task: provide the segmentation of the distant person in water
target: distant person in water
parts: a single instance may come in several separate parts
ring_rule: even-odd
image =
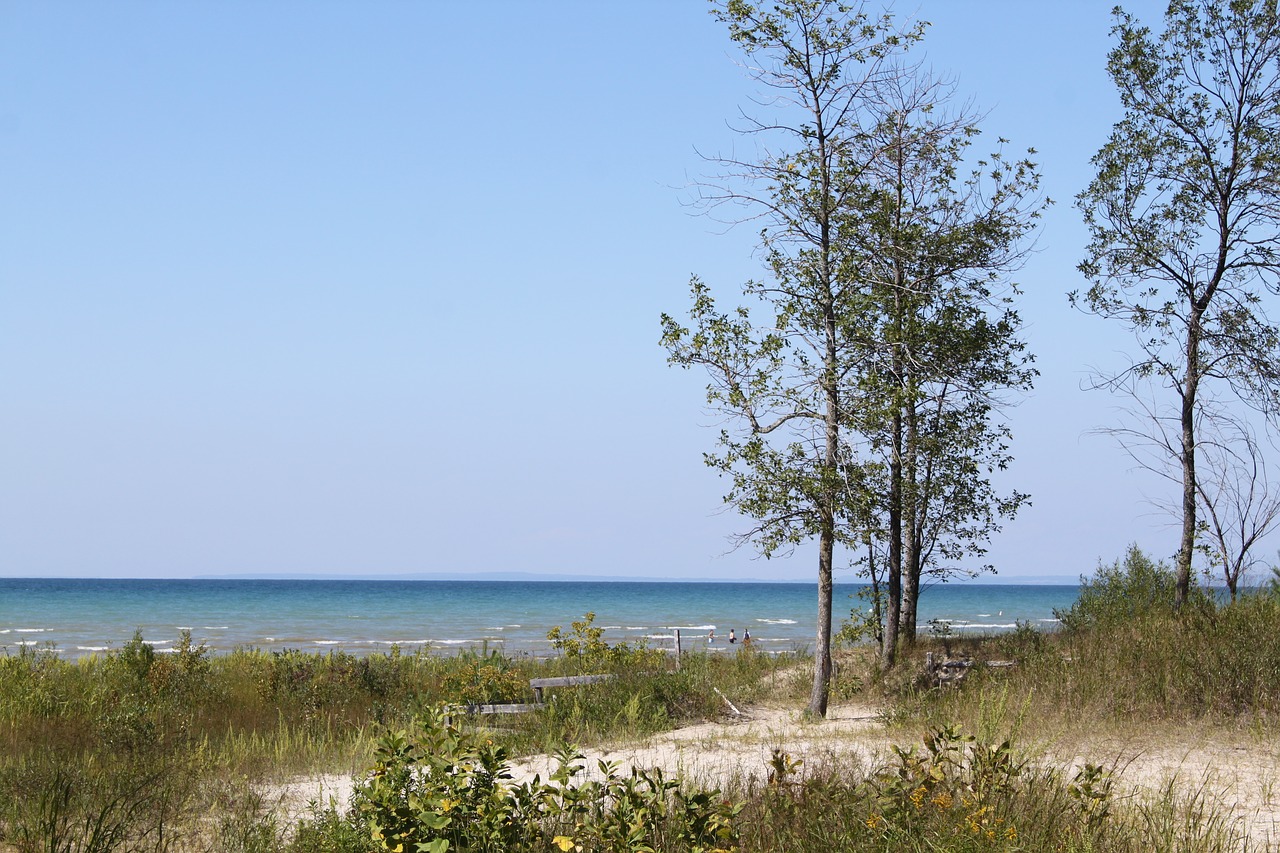
[[[744,645],[751,643],[751,637],[749,629],[744,629],[743,642]]]
[[[713,644],[715,640],[715,633],[713,628],[709,632],[707,640],[708,644]]]
[[[731,644],[735,644],[737,641],[735,634],[735,629],[731,628],[729,632],[728,641]]]

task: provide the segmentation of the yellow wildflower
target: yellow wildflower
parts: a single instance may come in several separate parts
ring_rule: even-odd
[[[574,847],[574,841],[572,837],[560,835],[553,838],[553,843],[559,847],[561,851],[568,851]]]

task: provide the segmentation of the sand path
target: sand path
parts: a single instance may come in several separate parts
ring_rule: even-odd
[[[779,749],[813,767],[830,760],[865,768],[878,764],[890,754],[891,743],[910,744],[914,738],[886,730],[875,708],[863,705],[833,705],[826,720],[814,724],[792,709],[753,707],[723,721],[701,723],[655,735],[634,743],[585,750],[585,777],[599,779],[598,761],[615,762],[625,774],[631,766],[662,769],[664,773],[709,785],[722,785],[731,779],[766,778],[773,750]],[[1123,794],[1156,793],[1171,780],[1177,780],[1180,792],[1201,791],[1205,797],[1240,821],[1254,842],[1280,851],[1280,744],[1262,745],[1256,737],[1185,732],[1186,742],[1171,742],[1166,731],[1160,741],[1137,737],[1090,740],[1085,737],[1044,750],[1044,760],[1072,771],[1087,762],[1114,768]],[[350,776],[329,775],[294,780],[269,792],[281,802],[284,815],[290,820],[305,813],[311,803],[345,805],[354,785]],[[551,756],[533,756],[512,763],[516,783],[531,779],[535,773],[546,779],[555,766]]]

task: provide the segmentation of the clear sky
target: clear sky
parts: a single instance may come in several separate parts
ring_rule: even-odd
[[[0,5],[0,576],[179,576],[233,573],[489,572],[812,579],[812,551],[769,561],[728,549],[726,535],[743,524],[720,505],[722,484],[700,459],[716,438],[698,374],[666,367],[657,316],[686,310],[688,276],[699,273],[727,304],[760,266],[752,251],[755,227],[725,230],[688,210],[689,183],[711,170],[698,156],[736,144],[727,123],[754,93],[725,32],[700,1],[40,3],[24,0]],[[1135,541],[1162,558],[1176,550],[1176,530],[1143,497],[1167,492],[1091,429],[1113,420],[1113,398],[1079,389],[1089,364],[1115,364],[1128,338],[1067,306],[1086,236],[1072,201],[1120,109],[1104,70],[1112,0],[925,0],[897,5],[898,15],[932,21],[923,52],[987,113],[980,149],[1004,135],[1018,148],[1037,147],[1052,208],[1021,281],[1026,334],[1042,372],[1036,391],[1011,413],[1016,461],[1007,481],[1034,498],[991,548],[1003,579],[1080,575]],[[1143,0],[1125,7],[1157,26],[1162,2]]]

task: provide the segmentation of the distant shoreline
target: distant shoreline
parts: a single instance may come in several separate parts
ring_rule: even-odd
[[[3,580],[77,580],[94,581],[117,580],[172,581],[221,581],[236,580],[409,582],[413,581],[559,583],[650,583],[815,585],[813,580],[725,577],[600,576],[563,574],[545,575],[530,573],[409,573],[401,574],[379,573],[369,574],[335,573],[229,573],[183,576],[119,575],[0,575]],[[953,586],[1079,586],[1079,576],[1039,575],[1019,578],[987,575],[971,579],[953,579],[944,583]],[[835,583],[841,586],[866,586],[865,580],[836,578]]]

